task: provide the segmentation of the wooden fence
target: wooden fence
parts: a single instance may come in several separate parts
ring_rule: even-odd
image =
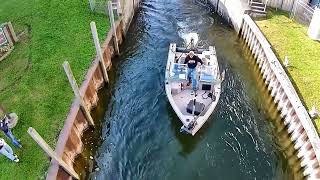
[[[18,41],[18,39],[14,30],[11,22],[7,22],[0,25],[0,61],[4,60],[12,51],[14,47],[14,43]]]
[[[294,19],[298,22],[300,23],[308,26],[310,23],[312,19],[314,12],[314,7],[313,7],[307,3],[302,0],[297,0],[294,5],[290,14],[290,17]]]

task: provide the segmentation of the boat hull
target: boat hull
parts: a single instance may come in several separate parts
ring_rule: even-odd
[[[175,44],[170,44],[166,69],[165,82],[165,88],[167,97],[174,111],[182,123],[182,127],[181,130],[193,135],[195,135],[208,119],[214,111],[220,98],[222,78],[219,71],[218,61],[217,61],[215,49],[211,47],[207,50],[202,50],[195,53],[205,61],[207,57],[206,67],[197,71],[198,88],[197,93],[192,94],[192,88],[187,86],[188,78],[184,76],[186,75],[183,63],[188,50],[180,51],[184,48],[177,48]],[[177,77],[177,71],[174,67],[178,67],[179,71]],[[214,80],[209,79],[211,76]],[[209,72],[209,76],[205,74]],[[179,69],[180,65],[182,68]]]

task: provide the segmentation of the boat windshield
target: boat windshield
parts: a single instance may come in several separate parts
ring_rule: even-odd
[[[214,83],[217,79],[217,70],[218,70],[216,66],[206,65],[202,65],[198,72],[200,76],[200,81],[205,82]],[[174,63],[171,69],[170,75],[170,79],[176,81],[187,80],[187,76],[188,70],[187,65],[185,64]]]
[[[213,83],[217,79],[216,75],[217,77],[217,68],[213,66],[209,66],[205,65],[200,68],[200,81]]]

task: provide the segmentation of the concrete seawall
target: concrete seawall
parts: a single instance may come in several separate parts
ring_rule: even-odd
[[[259,68],[261,74],[273,100],[277,107],[277,109],[280,113],[282,118],[282,122],[285,126],[296,151],[297,151],[297,156],[300,160],[300,165],[303,170],[303,175],[308,179],[320,179],[320,156],[319,151],[320,139],[316,130],[306,110],[298,96],[291,82],[276,56],[272,50],[270,45],[260,30],[250,16],[244,14],[240,34],[240,35],[248,46]]]
[[[67,164],[73,167],[76,156],[82,152],[83,144],[81,139],[83,134],[89,125],[82,110],[81,110],[79,101],[75,98],[72,104],[68,115],[63,128],[60,133],[55,151]],[[97,56],[93,62],[86,75],[85,79],[81,85],[80,89],[80,93],[83,97],[84,101],[88,108],[90,110],[96,106],[99,100],[98,95],[98,91],[105,85],[101,67],[99,64],[99,60]],[[138,7],[140,0],[137,0],[132,3],[124,3],[122,7],[123,16],[119,20],[115,22],[117,34],[117,39],[119,44],[121,44],[130,25],[132,19]],[[113,39],[114,39],[112,30],[110,30],[107,35],[105,40],[101,47],[103,55],[103,59],[106,65],[107,70],[110,70],[112,64],[111,60],[115,54],[115,47]],[[72,179],[58,164],[55,160],[52,160],[50,165],[46,179],[50,180],[57,179]]]
[[[250,9],[247,3],[247,0],[208,0],[207,2],[213,9],[215,11],[221,16],[231,23],[236,31],[237,32],[239,32],[241,27],[242,22],[242,18],[245,13]]]

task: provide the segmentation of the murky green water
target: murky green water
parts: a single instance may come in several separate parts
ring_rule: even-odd
[[[276,138],[282,131],[277,132],[278,128],[275,122],[279,122],[277,114],[273,107],[261,80],[257,77],[258,72],[242,43],[238,38],[235,32],[218,17],[195,5],[189,0],[144,0],[141,5],[141,9],[133,21],[128,33],[125,44],[121,48],[121,56],[114,60],[114,81],[110,87],[111,93],[104,119],[102,126],[101,141],[93,157],[95,161],[90,163],[89,172],[82,176],[93,179],[129,180],[182,179],[221,179],[225,180],[274,179],[291,179],[298,174],[291,169],[292,164],[284,158],[291,147],[279,145],[280,139]],[[220,67],[227,72],[220,101],[215,112],[210,119],[194,138],[179,132],[181,124],[178,118],[174,113],[166,97],[164,87],[164,75],[169,43],[174,42],[182,44],[182,36],[190,32],[197,32],[200,36],[201,44],[205,46],[216,45]],[[288,142],[285,137],[284,142]]]

